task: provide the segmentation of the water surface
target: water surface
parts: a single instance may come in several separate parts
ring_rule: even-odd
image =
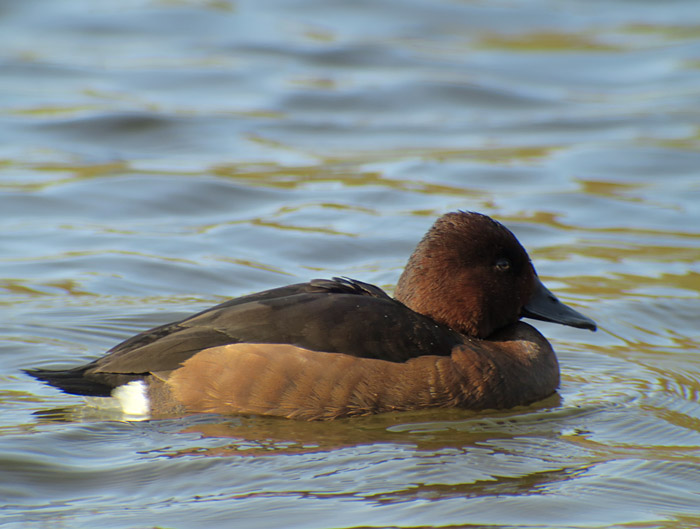
[[[696,2],[479,1],[149,1],[111,2],[14,0],[0,6],[0,518],[6,527],[202,528],[517,527],[699,527],[700,520],[700,14]],[[600,323],[597,334],[537,322],[559,354],[563,383],[557,395],[528,407],[500,412],[430,411],[311,424],[262,418],[200,416],[166,421],[128,422],[40,384],[20,372],[32,366],[65,367],[87,361],[135,333],[232,297],[316,277],[351,276],[392,290],[411,250],[437,215],[456,209],[480,210],[508,224],[528,249],[542,279],[564,300]]]

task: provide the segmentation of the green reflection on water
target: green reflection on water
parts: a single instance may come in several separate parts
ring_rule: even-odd
[[[358,171],[356,167],[340,163],[328,163],[320,165],[295,167],[281,166],[271,164],[242,164],[220,165],[210,169],[215,175],[241,181],[247,185],[278,188],[283,189],[294,189],[312,183],[339,183],[348,187],[356,187],[377,186],[390,188],[395,190],[416,192],[430,194],[445,194],[468,195],[472,196],[476,193],[459,187],[387,178],[378,172],[370,171]]]
[[[574,51],[615,52],[625,50],[621,46],[601,42],[592,36],[553,32],[534,32],[515,36],[495,35],[488,35],[483,37],[477,42],[476,47],[521,52],[570,52]]]
[[[700,127],[698,127],[693,134],[683,138],[669,139],[647,140],[652,144],[660,147],[690,151],[700,151]],[[691,67],[700,69],[700,61],[692,62],[685,63]]]
[[[234,2],[223,0],[157,0],[152,3],[167,8],[174,8],[191,7],[199,9],[206,9],[227,12],[236,12],[236,6]]]
[[[101,109],[102,107],[95,105],[86,105],[65,106],[53,105],[36,106],[34,107],[8,109],[4,111],[9,114],[21,116],[42,117],[52,117],[61,116],[61,117],[97,111]]]
[[[283,206],[278,209],[277,214],[280,215],[301,211],[309,208],[316,207],[323,209],[329,209],[343,211],[350,211],[379,216],[380,214],[378,210],[358,205],[323,202],[312,203],[295,206]]]
[[[608,262],[621,262],[627,259],[632,259],[643,262],[676,263],[674,262],[693,263],[698,261],[700,252],[697,248],[680,246],[650,244],[641,242],[637,243],[605,240],[596,240],[592,238],[586,238],[586,240],[573,245],[564,244],[550,247],[541,247],[530,252],[532,256],[544,260],[561,261],[569,259],[573,256],[579,256],[604,260]],[[693,238],[693,234],[657,233],[655,235],[668,237]],[[634,230],[627,232],[622,228],[612,233],[636,235]]]
[[[673,299],[694,298],[700,291],[699,275],[691,270],[681,274],[673,274],[665,273],[655,277],[640,275],[615,273],[605,277],[596,276],[556,277],[557,281],[563,283],[566,287],[557,287],[558,292],[565,292],[579,296],[584,296],[588,299],[618,299],[622,297],[629,299],[666,299],[672,296]],[[656,294],[649,291],[652,289],[658,289]]]
[[[203,170],[184,170],[180,168],[156,169],[139,168],[127,161],[118,161],[103,163],[27,163],[11,160],[1,160],[3,169],[22,169],[50,175],[50,179],[38,181],[14,180],[6,179],[0,184],[0,188],[27,191],[36,191],[69,183],[97,178],[125,175],[180,176],[182,177],[216,176],[243,181],[246,185],[290,189],[294,189],[310,183],[336,182],[349,187],[380,186],[396,190],[416,193],[453,195],[477,198],[484,196],[483,192],[463,187],[387,177],[380,172],[363,170],[358,167],[373,163],[394,162],[406,159],[434,160],[439,162],[464,160],[480,163],[496,164],[527,163],[538,162],[560,148],[555,146],[537,147],[499,147],[452,149],[396,149],[348,152],[341,156],[323,157],[317,165],[289,166],[271,162],[217,164]],[[56,177],[62,173],[70,173],[69,177]],[[276,143],[276,147],[285,148]]]
[[[16,161],[5,161],[3,169],[28,169],[37,173],[46,173],[48,180],[34,181],[27,182],[25,177],[14,181],[5,178],[0,184],[0,189],[9,189],[23,191],[37,191],[62,185],[67,183],[127,173],[130,169],[129,163],[125,161],[119,161],[103,163],[86,164],[42,163],[33,164]],[[70,177],[57,177],[62,173],[70,173]]]
[[[417,159],[441,161],[454,160],[463,160],[494,164],[508,164],[516,162],[521,163],[536,162],[549,156],[561,148],[555,145],[547,146],[517,146],[470,148],[455,149],[443,148],[402,148],[371,151],[349,151],[341,156],[327,157],[323,158],[327,163],[350,162],[367,162],[396,161],[406,159]]]
[[[661,36],[670,40],[685,39],[695,39],[700,38],[700,26],[696,25],[670,25],[648,24],[630,24],[620,29],[629,33],[648,34],[652,34]]]
[[[259,270],[271,272],[288,276],[292,276],[294,275],[278,267],[256,261],[241,259],[222,257],[217,257],[215,260],[223,262],[227,262]]]

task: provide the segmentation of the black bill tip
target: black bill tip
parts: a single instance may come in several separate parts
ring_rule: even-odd
[[[597,327],[596,323],[591,319],[559,301],[542,283],[539,279],[536,279],[537,283],[532,297],[523,308],[522,317],[524,317],[551,322],[578,328],[596,331]]]

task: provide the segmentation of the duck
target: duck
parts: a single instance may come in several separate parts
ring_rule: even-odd
[[[105,355],[86,364],[64,370],[28,369],[26,373],[69,394],[96,397],[117,397],[125,414],[154,418],[196,414],[263,415],[302,420],[330,420],[388,412],[441,408],[497,410],[532,404],[555,393],[561,380],[557,356],[547,339],[521,317],[596,331],[596,322],[558,300],[540,280],[525,249],[507,227],[486,215],[471,211],[455,211],[440,216],[417,245],[399,279],[393,297],[375,285],[348,278],[315,279],[235,298],[180,320],[146,330],[114,346]]]

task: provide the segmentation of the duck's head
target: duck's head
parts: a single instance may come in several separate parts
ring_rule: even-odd
[[[511,231],[498,222],[483,214],[460,211],[446,214],[437,220],[415,249],[398,283],[395,295],[397,299],[412,309],[469,336],[485,338],[501,328],[516,322],[523,316],[596,331],[595,322],[560,302],[540,281],[526,251]]]

